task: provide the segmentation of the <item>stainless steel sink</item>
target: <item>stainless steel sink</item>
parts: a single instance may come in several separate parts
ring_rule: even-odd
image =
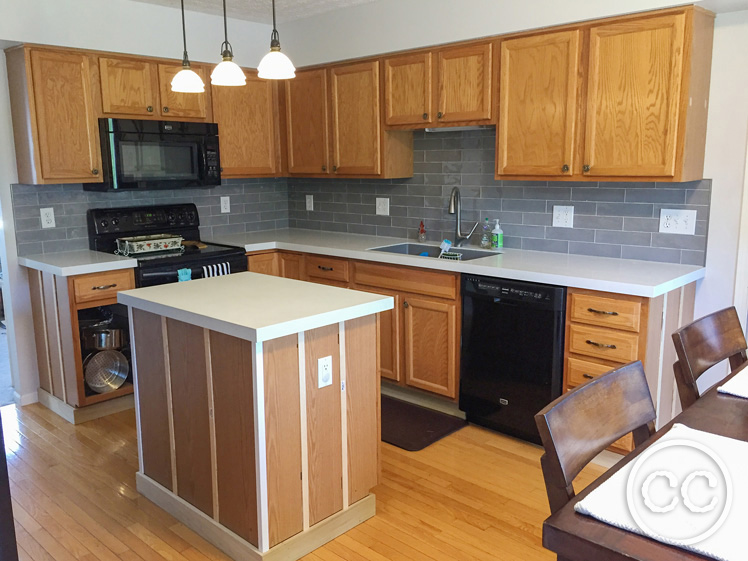
[[[408,243],[402,243],[382,247],[370,248],[371,251],[378,251],[398,254],[438,258],[441,252],[440,247],[426,244]],[[460,247],[456,248],[453,247],[450,252],[462,254],[461,261],[466,261],[496,255],[501,252],[493,251],[469,249]]]

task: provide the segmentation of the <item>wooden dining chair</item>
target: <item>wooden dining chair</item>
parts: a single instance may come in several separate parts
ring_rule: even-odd
[[[634,445],[638,446],[649,438],[654,432],[655,411],[641,361],[636,361],[602,375],[561,396],[534,416],[545,451],[540,460],[551,512],[555,513],[575,496],[572,481],[595,456],[624,435],[633,432]]]
[[[705,371],[727,359],[732,370],[740,366],[748,360],[746,353],[748,346],[735,307],[729,307],[703,317],[676,331],[672,336],[678,358],[673,367],[681,403],[683,410],[687,409],[701,396],[696,382]]]

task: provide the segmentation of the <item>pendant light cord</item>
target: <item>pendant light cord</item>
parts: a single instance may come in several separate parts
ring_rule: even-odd
[[[183,66],[189,67],[189,63],[187,51],[186,36],[185,18],[184,7],[184,0],[181,0],[181,15],[182,19],[183,41],[183,45],[184,49],[183,54]]]
[[[226,0],[223,0],[224,31],[225,39],[221,46],[222,52],[222,56],[224,59],[229,58],[233,58],[233,51],[231,46],[228,41],[227,26],[227,19]]]
[[[276,26],[276,17],[275,4],[275,0],[272,0],[272,9],[273,25],[273,29],[271,35],[271,49],[275,49],[280,50],[279,35]]]

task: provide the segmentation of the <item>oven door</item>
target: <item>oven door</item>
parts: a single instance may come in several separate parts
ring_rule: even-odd
[[[202,259],[192,263],[180,265],[169,264],[155,265],[151,262],[146,266],[141,266],[136,269],[136,287],[143,287],[178,282],[178,269],[187,268],[191,269],[191,280],[205,278],[204,270],[208,272],[208,277],[217,274],[222,274],[226,271],[233,273],[243,272],[247,271],[247,257],[242,253],[232,255],[218,256],[208,259]]]

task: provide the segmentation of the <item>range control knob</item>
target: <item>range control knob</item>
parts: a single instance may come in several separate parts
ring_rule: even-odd
[[[192,210],[187,213],[187,217],[188,221],[192,222],[195,218],[195,214]]]
[[[109,224],[107,220],[103,219],[100,222],[101,227],[103,228],[107,228]]]
[[[119,223],[119,218],[116,217],[111,220],[112,225],[117,226]]]
[[[167,220],[170,222],[174,222],[175,220],[175,216],[173,212],[170,212],[167,217]]]
[[[178,220],[180,221],[184,220],[184,213],[179,212],[181,213],[178,214]]]

